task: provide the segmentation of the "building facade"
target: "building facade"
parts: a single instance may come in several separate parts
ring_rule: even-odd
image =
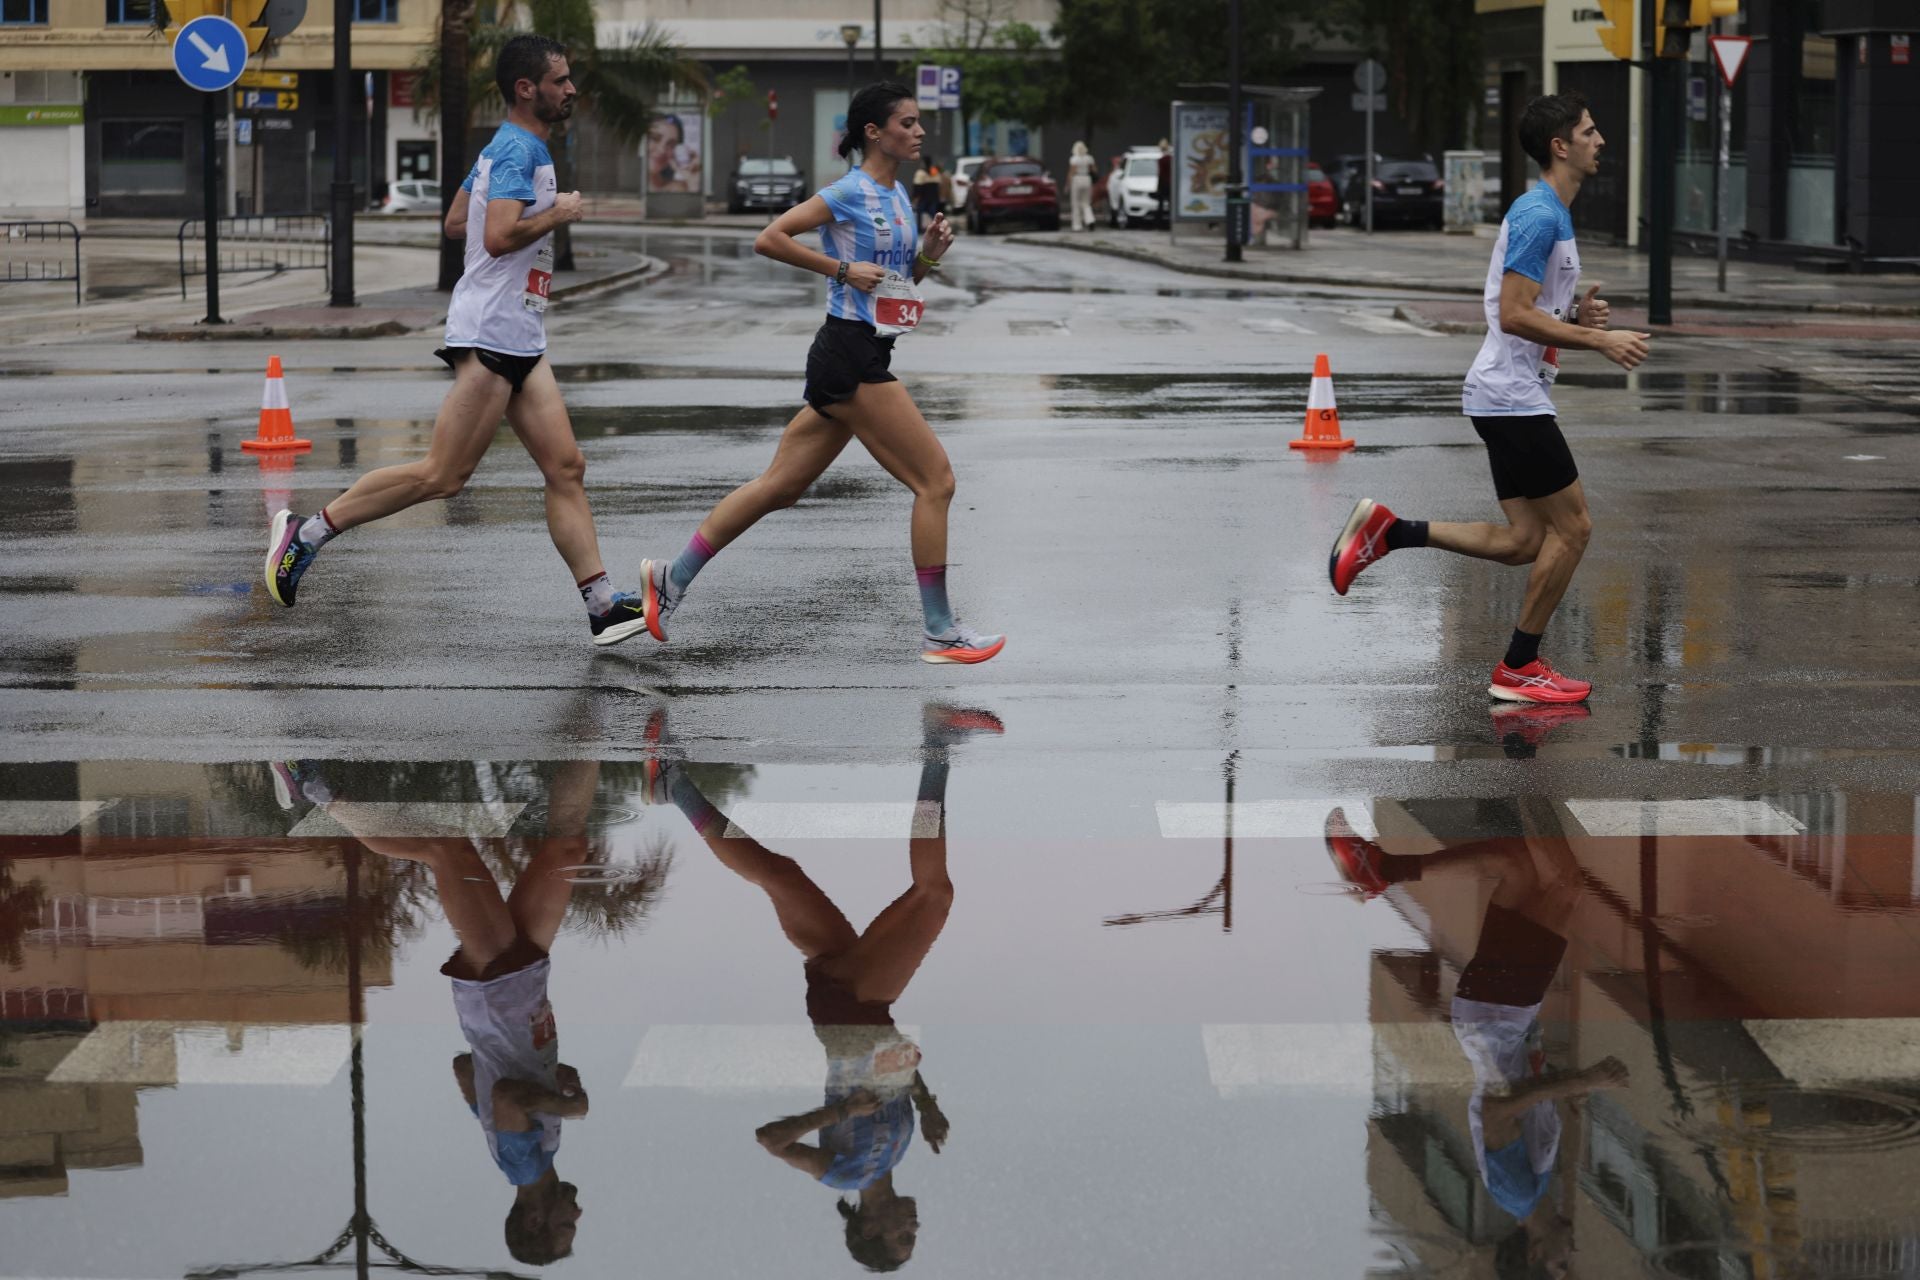
[[[1900,0],[1744,0],[1740,17],[1724,21],[1725,34],[1746,35],[1753,43],[1736,85],[1724,96],[1704,38],[1696,38],[1688,66],[1674,222],[1681,237],[1711,238],[1717,231],[1716,210],[1725,207],[1727,231],[1740,252],[1775,258],[1849,259],[1869,268],[1909,266],[1920,259],[1920,215],[1910,157],[1920,150],[1920,64],[1911,60],[1912,29],[1920,26],[1920,11]],[[1476,0],[1487,79],[1480,123],[1482,147],[1502,155],[1502,208],[1536,175],[1514,138],[1519,113],[1531,96],[1573,88],[1585,93],[1609,145],[1602,173],[1572,212],[1582,233],[1640,244],[1645,209],[1640,156],[1647,110],[1643,73],[1607,53],[1598,40],[1604,17],[1594,0]],[[1722,101],[1730,105],[1730,163],[1722,179],[1717,161]]]
[[[11,179],[0,192],[0,206],[15,215],[182,217],[201,213],[203,95],[185,85],[171,67],[171,37],[153,30],[147,0],[6,0],[0,34],[0,166]],[[248,70],[278,73],[278,86],[219,95],[216,164],[230,184],[238,212],[323,212],[332,175],[332,7],[315,4],[302,25],[277,45],[250,58]],[[353,177],[363,196],[374,201],[406,164],[419,176],[434,176],[431,125],[412,118],[410,69],[436,37],[437,6],[430,0],[355,0],[353,127],[366,146],[354,148]]]

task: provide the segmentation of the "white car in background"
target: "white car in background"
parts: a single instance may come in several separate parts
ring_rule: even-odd
[[[975,175],[987,156],[961,156],[954,161],[952,172],[952,197],[947,209],[950,214],[964,211],[967,201],[967,195]]]
[[[381,209],[382,213],[429,212],[437,214],[441,212],[441,191],[438,181],[428,180],[405,179],[392,182],[387,195],[382,202]]]
[[[1131,225],[1148,225],[1160,219],[1160,208],[1157,196],[1161,153],[1158,147],[1131,147],[1125,155],[1122,174],[1108,179],[1109,222],[1121,229]],[[1120,192],[1114,192],[1116,177],[1121,188]]]

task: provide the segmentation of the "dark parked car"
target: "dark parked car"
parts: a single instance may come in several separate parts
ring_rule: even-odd
[[[790,157],[776,158],[744,158],[730,178],[728,189],[728,211],[739,214],[753,208],[785,211],[807,198],[806,179]]]
[[[967,227],[970,232],[983,235],[992,224],[1015,219],[1036,221],[1045,230],[1057,230],[1061,223],[1058,191],[1055,183],[1038,160],[1028,157],[992,157],[983,162],[975,173],[967,195]]]
[[[1439,230],[1444,224],[1444,184],[1435,165],[1427,161],[1388,160],[1376,162],[1372,184],[1373,216],[1375,229],[1388,225],[1417,225]],[[1363,170],[1350,177],[1345,198],[1350,225],[1361,227],[1366,225],[1366,179]]]

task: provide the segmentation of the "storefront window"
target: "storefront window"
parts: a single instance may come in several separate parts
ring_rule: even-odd
[[[1835,168],[1837,105],[1835,86],[1836,48],[1834,39],[1809,33],[1803,36],[1798,79],[1794,87],[1787,194],[1787,239],[1800,243],[1827,245],[1835,243]],[[1815,5],[1808,3],[1802,5],[1802,21],[1810,29],[1816,21]]]
[[[150,25],[152,16],[152,0],[106,0],[106,24],[111,25]]]
[[[100,195],[109,196],[183,194],[187,191],[185,121],[178,119],[166,120],[102,120],[101,129]]]
[[[398,21],[398,0],[355,0],[354,21],[373,23],[393,23]]]
[[[43,25],[47,23],[47,0],[0,0],[0,25]]]

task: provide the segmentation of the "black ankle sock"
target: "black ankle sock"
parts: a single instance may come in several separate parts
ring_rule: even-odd
[[[1537,660],[1542,636],[1517,629],[1513,633],[1504,660],[1505,665],[1510,669],[1517,670]]]
[[[1422,548],[1428,546],[1428,521],[1412,520],[1400,518],[1387,528],[1385,536],[1388,551],[1408,548]]]

